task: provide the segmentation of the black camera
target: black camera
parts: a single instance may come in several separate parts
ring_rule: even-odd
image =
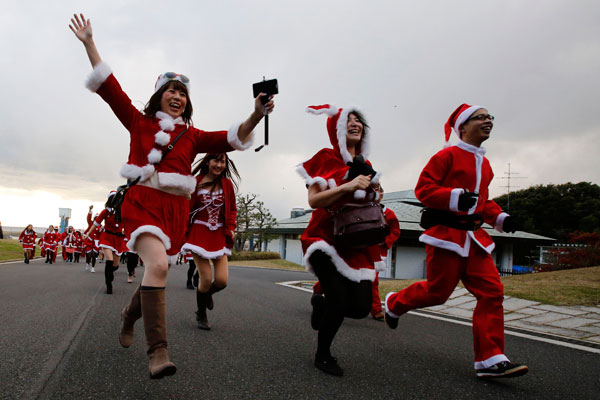
[[[262,103],[264,104],[268,102],[270,96],[278,94],[278,84],[277,79],[265,80],[263,78],[263,81],[253,84],[253,93],[255,98],[261,93],[267,94],[261,98]]]

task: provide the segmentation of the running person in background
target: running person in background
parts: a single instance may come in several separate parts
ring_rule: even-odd
[[[22,247],[24,252],[24,263],[29,264],[29,262],[33,257],[34,252],[35,242],[37,235],[33,229],[33,227],[30,223],[22,232],[17,240],[22,243]]]
[[[210,330],[206,310],[212,310],[214,306],[212,295],[222,290],[227,286],[228,278],[228,261],[227,256],[231,255],[231,250],[233,246],[237,212],[235,195],[238,186],[239,174],[234,164],[225,153],[206,154],[192,173],[197,174],[197,185],[190,201],[191,224],[188,230],[186,242],[182,247],[182,251],[191,252],[199,275],[199,281],[196,293],[196,301],[197,307],[196,318],[199,329]],[[211,265],[211,260],[214,267],[214,281]]]
[[[83,243],[82,234],[78,229],[75,233],[76,238],[74,254],[74,261],[75,263],[79,263],[80,256],[83,251]]]
[[[188,264],[187,278],[186,285],[187,289],[194,290],[198,285],[198,279],[197,269],[193,257],[192,253],[185,252],[183,256],[184,261]]]
[[[124,240],[125,236],[122,231],[123,229],[121,223],[117,222],[114,210],[106,206],[104,210],[96,217],[90,230],[86,232],[86,236],[92,235],[94,231],[104,223],[103,230],[100,236],[99,245],[104,255],[105,265],[105,274],[106,294],[112,294],[113,288],[112,283],[114,280],[114,273],[119,267],[120,256],[126,248]],[[107,205],[109,200],[116,192],[112,191],[108,194]]]
[[[72,226],[69,226],[64,239],[63,240],[63,246],[66,256],[66,263],[73,263],[73,257],[75,250],[77,239],[76,232]]]
[[[137,319],[143,318],[148,348],[150,377],[155,379],[174,374],[177,368],[169,359],[166,336],[166,303],[165,290],[168,270],[185,241],[185,229],[189,211],[189,196],[195,191],[196,181],[191,172],[192,163],[198,153],[213,153],[247,149],[252,145],[251,132],[264,116],[273,110],[275,104],[271,98],[263,105],[264,93],[260,93],[255,100],[252,113],[244,122],[235,124],[227,131],[209,132],[200,130],[191,125],[193,109],[189,96],[190,80],[185,75],[169,72],[160,74],[154,86],[154,92],[142,113],[135,108],[107,64],[102,60],[94,42],[90,21],[81,14],[72,17],[70,28],[84,46],[93,70],[87,85],[90,90],[99,94],[108,104],[130,134],[129,162],[120,170],[123,177],[135,180],[139,178],[139,183],[129,189],[122,205],[123,224],[129,241],[127,246],[138,253],[145,265],[142,286],[135,291],[130,302],[122,311],[123,323],[119,340],[123,347],[129,347],[133,342],[134,326]],[[162,157],[167,148],[177,137],[181,137],[166,158]]]
[[[45,263],[52,264],[55,257],[56,250],[57,246],[57,234],[54,229],[54,225],[50,225],[48,229],[44,234],[43,239],[43,244],[46,258]]]

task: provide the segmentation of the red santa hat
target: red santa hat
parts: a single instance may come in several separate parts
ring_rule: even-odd
[[[328,115],[327,124],[327,128],[330,141],[336,151],[338,151],[345,163],[352,162],[353,158],[348,151],[346,145],[347,125],[349,114],[353,112],[357,112],[364,116],[364,113],[358,107],[352,106],[343,108],[339,108],[330,104],[318,105],[307,106],[306,112],[316,115],[324,114]],[[357,150],[357,154],[362,154],[365,160],[368,159],[369,149],[370,151],[369,140],[370,138],[368,126],[363,126],[363,133],[360,144]]]
[[[115,190],[111,190],[108,195],[107,198],[109,198],[113,196],[113,194],[114,196],[116,192]]]
[[[455,131],[459,138],[461,138],[461,135],[459,129],[461,125],[465,123],[470,116],[475,112],[480,109],[485,108],[484,106],[475,105],[475,106],[467,104],[461,104],[450,116],[444,127],[445,135],[445,147],[449,147],[449,142],[452,129]]]
[[[184,75],[173,72],[166,72],[159,75],[155,84],[155,88],[154,92],[156,93],[162,86],[170,81],[176,80],[184,84],[189,94],[190,91],[190,81],[188,77]]]

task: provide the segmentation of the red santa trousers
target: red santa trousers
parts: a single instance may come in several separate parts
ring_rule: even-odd
[[[427,261],[427,281],[416,283],[395,294],[391,294],[387,299],[386,304],[387,310],[398,316],[413,309],[443,304],[449,298],[460,279],[468,291],[476,297],[477,301],[473,314],[473,334],[475,358],[475,362],[479,363],[504,353],[504,333],[503,288],[498,272],[490,255],[472,243],[471,249],[468,257],[462,257],[451,251],[426,245]]]

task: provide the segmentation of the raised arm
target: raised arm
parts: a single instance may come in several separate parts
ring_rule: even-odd
[[[71,18],[71,23],[69,27],[78,39],[83,43],[90,61],[93,68],[102,62],[100,55],[93,40],[92,27],[89,19],[86,20],[83,14],[78,15],[74,14],[73,18]]]
[[[266,114],[270,114],[274,110],[274,105],[273,96],[271,96],[269,100],[266,104],[262,105],[261,97],[265,95],[264,93],[260,93],[255,99],[255,108],[251,115],[240,126],[238,132],[238,136],[239,140],[243,143],[248,139],[248,137],[252,131],[260,121]]]

